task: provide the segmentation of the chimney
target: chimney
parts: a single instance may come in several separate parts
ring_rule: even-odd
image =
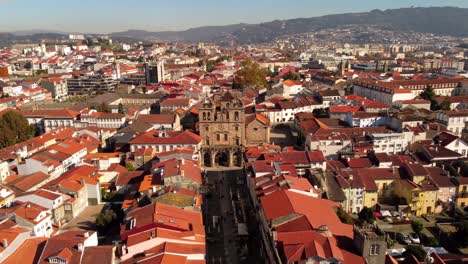
[[[324,237],[332,237],[333,235],[330,231],[328,227],[329,226],[323,225],[321,226],[317,229],[317,232]]]
[[[77,247],[79,251],[83,251],[83,243],[78,243]]]
[[[85,232],[84,235],[84,237],[88,238],[89,236],[89,232]]]
[[[5,248],[9,247],[8,246],[8,241],[5,237],[2,241],[2,246]]]

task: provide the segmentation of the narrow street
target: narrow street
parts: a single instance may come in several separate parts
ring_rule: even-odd
[[[256,235],[254,234],[248,234],[253,230],[258,230],[257,226],[255,218],[250,217],[251,207],[248,197],[248,192],[244,174],[242,170],[208,171],[205,181],[208,190],[204,197],[203,209],[207,241],[207,263],[258,263],[259,258],[258,253],[258,249],[252,241]]]

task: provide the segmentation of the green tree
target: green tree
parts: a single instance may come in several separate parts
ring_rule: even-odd
[[[433,237],[427,237],[424,242],[425,245],[429,247],[436,247],[440,246],[440,244],[437,238]]]
[[[407,257],[411,256],[412,255],[416,257],[419,261],[424,261],[426,254],[425,250],[420,246],[418,245],[410,245],[408,246],[407,247],[405,253],[404,251],[404,256]]]
[[[373,209],[367,208],[369,207],[364,207],[358,214],[359,220],[363,221],[361,222],[366,222],[370,224],[372,224],[374,223],[376,219],[374,214],[372,210]]]
[[[349,224],[353,224],[353,221],[351,217],[340,207],[339,206],[336,213],[342,223]]]
[[[118,113],[123,114],[124,114],[124,108],[122,103],[119,103],[118,108]]]
[[[206,66],[206,71],[208,72],[212,72],[217,65],[217,62],[216,61],[208,60],[207,60],[205,64]]]
[[[266,79],[269,74],[268,69],[262,68],[259,64],[254,62],[251,60],[247,60],[242,62],[240,70],[236,72],[235,77],[233,83],[233,88],[235,89],[256,88],[268,88],[268,83]]]
[[[126,169],[129,171],[135,171],[136,170],[134,166],[131,162],[126,162]]]
[[[451,103],[449,101],[445,100],[444,101],[440,103],[439,108],[441,110],[451,110]]]
[[[9,111],[3,115],[0,119],[0,127],[1,131],[0,140],[0,147],[4,148],[27,140],[33,137],[35,133],[35,127],[29,124],[26,118],[17,112],[13,111]]]
[[[468,220],[464,220],[463,223],[462,223],[458,226],[457,231],[454,235],[456,240],[461,247],[467,247],[468,245]]]
[[[96,110],[100,112],[107,112],[107,113],[111,112],[111,111],[108,105],[104,102],[101,103],[101,104],[96,107]]]
[[[285,80],[290,80],[297,81],[301,80],[301,78],[299,74],[296,74],[290,71],[289,72],[283,75],[282,78]]]
[[[107,209],[102,213],[95,215],[95,223],[97,228],[102,231],[107,229],[108,226],[117,219],[117,215],[113,210],[109,209]]]
[[[411,222],[411,226],[414,232],[419,235],[423,231],[424,227],[423,223],[420,221],[415,220]]]
[[[0,137],[0,148],[4,148],[15,145],[16,144],[16,140],[14,136],[14,134],[10,128],[0,123],[0,132],[1,130]]]
[[[435,99],[436,94],[431,86],[429,86],[420,94],[420,98],[431,102],[431,110],[435,111],[438,110],[439,110],[439,105]]]

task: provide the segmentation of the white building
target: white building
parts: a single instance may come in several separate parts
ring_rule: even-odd
[[[390,105],[398,101],[411,100],[415,98],[415,96],[410,89],[403,88],[395,85],[389,82],[376,82],[372,80],[366,80],[360,80],[354,81],[353,89],[353,93],[360,96],[364,97]]]
[[[124,114],[114,113],[97,112],[96,110],[91,110],[86,113],[82,113],[80,120],[82,125],[85,124],[88,126],[96,126],[102,128],[114,128],[118,129],[124,126],[126,121]]]
[[[38,205],[42,207],[48,211],[52,215],[52,220],[55,224],[59,224],[63,221],[65,216],[64,209],[64,201],[72,197],[68,196],[68,195],[43,189],[39,189],[31,193],[26,193],[22,195],[15,197],[14,201],[18,201],[28,203],[33,203]]]
[[[50,237],[53,231],[52,222],[52,216],[47,208],[41,206],[34,203],[28,202],[19,208],[15,210],[14,215],[14,219],[18,226],[30,230],[32,235],[38,237]]]
[[[18,173],[22,175],[29,175],[40,171],[49,175],[51,179],[55,179],[71,168],[72,168],[81,163],[82,158],[86,156],[87,152],[87,147],[72,140],[68,140],[51,146],[44,151],[37,153],[31,157],[26,159],[23,163],[17,165]]]
[[[434,138],[434,144],[439,144],[444,147],[460,154],[464,157],[468,157],[468,143],[464,140],[450,133],[446,132],[443,132]]]
[[[405,132],[401,133],[380,133],[370,134],[373,142],[373,148],[376,153],[380,153],[395,154],[403,152],[411,141],[412,136],[413,132]]]
[[[447,111],[441,111],[436,114],[436,119],[441,123],[446,126],[448,130],[452,133],[457,136],[461,136],[463,130],[465,127],[467,121],[468,123],[468,109],[463,109],[465,110],[461,110],[457,111],[455,110]]]
[[[10,176],[10,171],[8,162],[4,161],[0,161],[0,181],[3,182],[4,182],[7,177]]]

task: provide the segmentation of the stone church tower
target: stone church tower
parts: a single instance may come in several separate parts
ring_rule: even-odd
[[[230,92],[226,92],[220,98],[205,98],[202,103],[199,109],[199,130],[202,141],[201,157],[203,166],[208,167],[224,166],[228,167],[237,166],[242,166],[243,161],[242,157],[245,144],[245,116],[243,102],[237,97],[233,96]]]

